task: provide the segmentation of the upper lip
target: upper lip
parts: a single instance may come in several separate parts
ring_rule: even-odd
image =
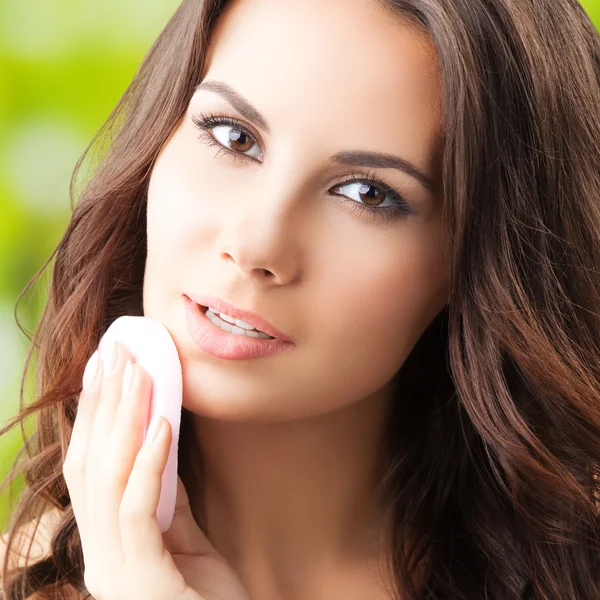
[[[259,314],[239,308],[217,297],[212,296],[192,295],[187,294],[188,298],[194,302],[202,306],[211,308],[216,312],[222,312],[235,319],[241,320],[251,325],[266,334],[284,341],[291,342],[290,338]]]

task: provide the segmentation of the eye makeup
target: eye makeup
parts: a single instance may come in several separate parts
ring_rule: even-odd
[[[377,179],[370,173],[366,175],[358,173],[352,173],[349,179],[335,186],[330,190],[338,190],[352,184],[359,184],[358,188],[361,195],[366,195],[373,190],[377,190],[379,194],[385,196],[390,205],[386,206],[376,206],[365,204],[359,197],[359,201],[350,199],[344,194],[329,191],[333,195],[347,197],[351,210],[357,210],[359,214],[367,213],[374,219],[380,219],[386,222],[395,221],[416,214],[410,205],[397,191]],[[246,136],[260,147],[256,138],[239,120],[225,116],[200,112],[197,116],[193,116],[191,120],[199,131],[198,138],[209,146],[214,146],[218,148],[216,156],[226,154],[234,160],[261,162],[245,153],[226,146],[216,139],[211,130],[217,127],[229,127]]]

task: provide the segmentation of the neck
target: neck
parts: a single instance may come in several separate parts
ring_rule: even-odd
[[[218,421],[193,414],[193,427],[203,460],[205,517],[209,539],[239,573],[280,582],[281,589],[294,583],[289,579],[316,580],[321,572],[380,562],[382,558],[382,513],[375,495],[380,472],[381,445],[391,400],[389,389],[385,389],[361,401],[334,413],[290,422],[262,424]]]

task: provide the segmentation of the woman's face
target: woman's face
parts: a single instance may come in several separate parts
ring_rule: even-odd
[[[196,91],[185,114],[161,152],[151,175],[148,197],[147,228],[148,249],[144,285],[144,314],[162,322],[172,335],[180,355],[184,378],[184,407],[198,414],[222,420],[275,421],[315,416],[340,409],[384,391],[427,326],[448,301],[441,189],[441,81],[435,48],[426,34],[385,12],[373,0],[278,2],[271,0],[242,0],[229,4],[212,39],[203,86]],[[264,316],[295,343],[289,351],[251,360],[226,360],[206,353],[193,343],[187,328],[183,296],[211,295]],[[349,165],[331,158],[350,151],[395,156],[377,166]],[[202,119],[202,113],[236,120],[240,127],[218,124],[202,132],[193,121]],[[262,123],[221,90],[244,97],[262,117]],[[411,163],[431,185],[393,165]],[[378,183],[363,182],[371,174]]]

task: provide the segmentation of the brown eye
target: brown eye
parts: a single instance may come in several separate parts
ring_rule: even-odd
[[[249,150],[252,146],[253,140],[245,133],[239,130],[235,129],[231,129],[228,137],[231,144],[232,149],[241,152],[245,152]]]
[[[385,206],[386,199],[388,196],[392,206],[399,203],[399,197],[395,191],[391,189],[367,180],[358,180],[354,179],[344,184],[336,186],[335,189],[342,190],[347,189],[345,195],[359,202],[368,208],[372,208],[377,209]],[[347,192],[351,190],[352,194]]]
[[[378,180],[372,175],[364,175],[356,173],[347,181],[332,188],[331,194],[349,198],[353,208],[369,211],[373,214],[384,218],[393,217],[403,218],[414,213],[410,205],[397,191],[386,184]]]
[[[370,206],[377,206],[384,201],[386,197],[386,193],[385,193],[375,186],[367,184],[361,184],[357,190],[361,201]]]
[[[211,146],[216,145],[228,152],[235,158],[239,157],[247,157],[254,160],[260,161],[262,154],[260,146],[256,139],[245,127],[229,117],[200,113],[199,116],[192,117],[192,121],[197,128],[202,132],[199,139]]]
[[[226,149],[232,152],[252,158],[259,159],[262,154],[259,146],[252,135],[240,128],[230,124],[218,124],[205,128],[212,132],[212,137],[221,145]]]

